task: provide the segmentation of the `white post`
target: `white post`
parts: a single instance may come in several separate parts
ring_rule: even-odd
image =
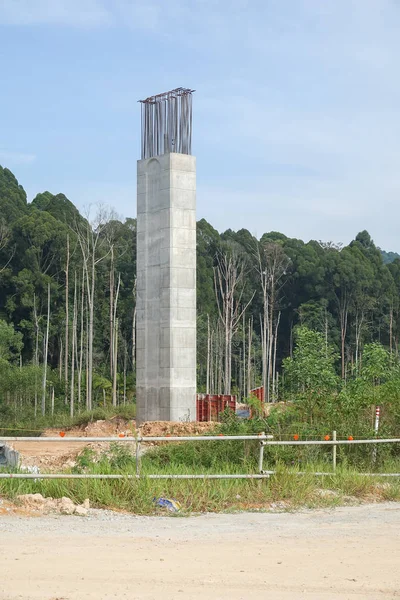
[[[336,444],[335,444],[332,446],[333,458],[333,471],[336,472],[337,460],[337,448]],[[337,433],[335,429],[333,432],[332,439],[335,443],[336,442],[337,437]]]
[[[136,477],[139,478],[140,476],[140,443],[138,439],[136,439]]]
[[[380,407],[378,406],[376,407],[375,416],[374,434],[376,438],[377,437],[379,428],[380,414]],[[375,444],[373,448],[372,458],[372,462],[375,463],[376,462],[377,454],[377,447]]]
[[[262,474],[263,474],[263,467],[264,451],[264,447],[266,443],[265,441],[260,441],[260,445],[259,462],[259,473]],[[265,435],[265,432],[263,432],[259,435]]]

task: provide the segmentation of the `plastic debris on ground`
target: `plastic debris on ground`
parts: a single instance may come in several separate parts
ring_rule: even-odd
[[[33,474],[40,474],[40,469],[37,465],[33,465],[33,466],[28,465],[26,466],[21,466],[19,471]],[[41,481],[43,480],[39,478],[36,479],[35,477],[34,482]]]
[[[154,498],[153,501],[158,507],[164,508],[171,512],[177,512],[181,510],[181,504],[177,501],[173,499],[169,499],[161,497],[159,498]]]

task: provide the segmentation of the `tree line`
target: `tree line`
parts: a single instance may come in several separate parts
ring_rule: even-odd
[[[130,218],[121,221],[111,209],[95,207],[84,215],[62,194],[40,193],[28,204],[25,191],[8,168],[0,168],[0,408],[12,407],[46,414],[55,410],[75,411],[111,404],[115,406],[133,401],[135,396],[136,251],[136,219]],[[264,233],[259,240],[247,230],[218,232],[203,218],[197,225],[197,286],[198,390],[213,393],[234,393],[243,398],[249,397],[251,389],[263,385],[268,402],[287,396],[284,363],[294,352],[296,332],[300,326],[319,333],[324,343],[326,356],[334,356],[334,372],[343,381],[354,379],[362,372],[365,346],[372,343],[382,343],[390,356],[397,357],[399,352],[400,308],[400,258],[393,253],[385,253],[375,246],[368,232],[362,230],[348,246],[312,240],[306,243],[277,232]]]

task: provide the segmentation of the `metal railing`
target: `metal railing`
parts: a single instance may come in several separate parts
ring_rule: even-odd
[[[336,448],[340,445],[346,445],[400,443],[400,438],[380,439],[367,439],[337,440],[335,431],[332,440],[274,440],[273,436],[262,433],[256,435],[230,436],[221,434],[206,436],[143,436],[136,437],[127,435],[120,437],[37,437],[11,436],[0,438],[0,442],[19,442],[46,443],[50,442],[61,443],[78,442],[86,444],[94,442],[107,443],[114,442],[135,444],[136,468],[136,474],[108,474],[66,473],[0,473],[0,479],[138,479],[142,478],[155,479],[266,479],[277,472],[273,470],[264,470],[264,450],[266,446],[299,446],[310,445],[332,446],[333,472],[321,472],[293,471],[293,474],[298,475],[312,474],[318,476],[331,476],[335,474],[336,468]],[[259,441],[258,473],[248,474],[141,474],[141,445],[145,443],[200,441],[247,441]],[[366,476],[391,477],[400,477],[400,473],[372,473],[359,473]]]

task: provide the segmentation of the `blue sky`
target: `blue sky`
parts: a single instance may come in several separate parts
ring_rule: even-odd
[[[113,206],[121,217],[136,215],[136,163],[140,148],[140,115],[138,99],[179,86],[195,88],[193,153],[197,156],[198,180],[198,218],[204,217],[218,230],[246,228],[258,236],[275,229],[293,237],[349,242],[361,229],[368,229],[377,244],[386,249],[400,251],[398,228],[400,212],[400,81],[398,75],[400,51],[400,2],[396,0],[0,0],[0,164],[11,169],[26,189],[30,201],[39,191],[63,192],[80,208],[98,202]]]

